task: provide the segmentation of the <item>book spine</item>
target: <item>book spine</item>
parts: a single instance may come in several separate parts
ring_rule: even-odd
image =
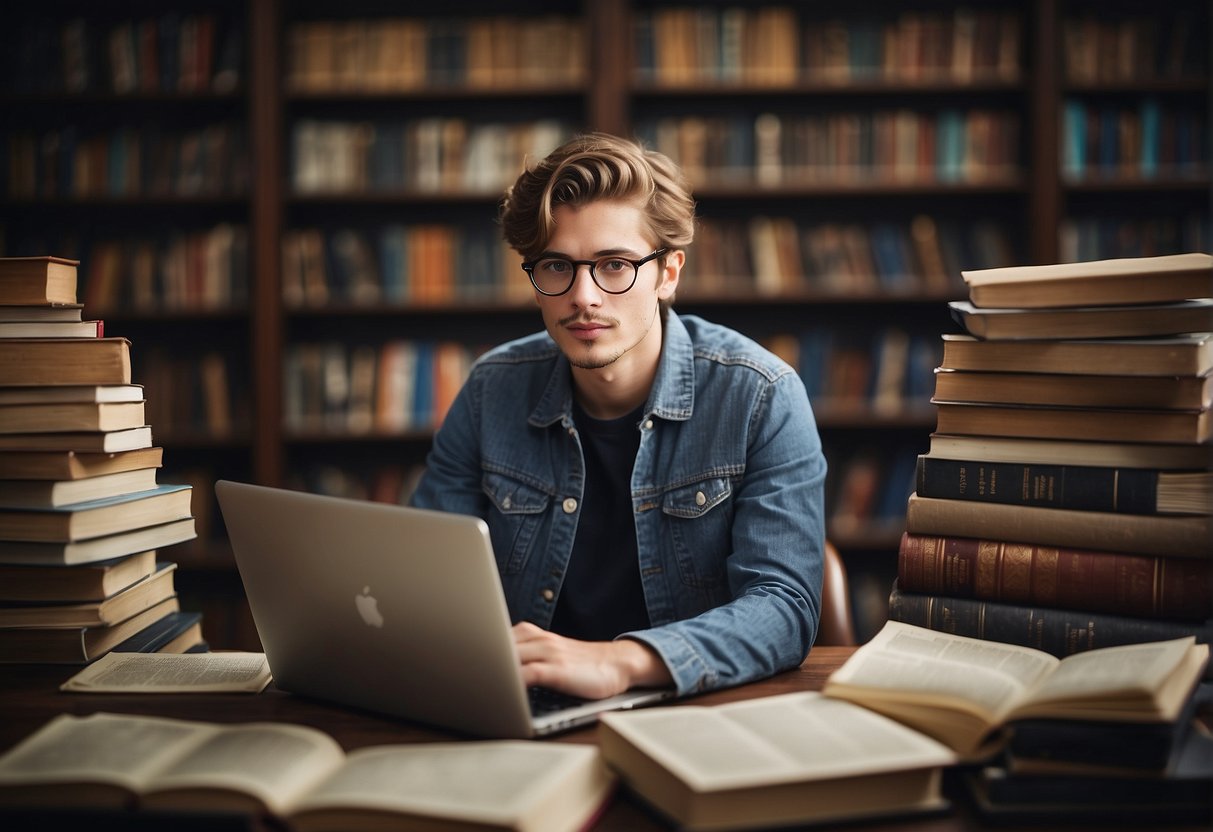
[[[1135,617],[1058,608],[1003,603],[943,595],[905,592],[896,583],[889,597],[889,619],[955,635],[1036,648],[1059,658],[1097,648],[1177,638],[1194,635],[1198,643],[1209,643],[1213,620],[1197,623]]]
[[[967,461],[935,458],[919,455],[916,481],[918,494],[928,497],[1080,510],[1144,514],[1154,514],[1157,510],[1158,471],[1145,469]]]
[[[915,493],[907,501],[906,530],[912,533],[1003,540],[1126,553],[1187,557],[1209,562],[1213,537],[1213,517],[1197,515],[1142,515],[1007,505],[923,497]]]
[[[902,536],[898,556],[898,580],[901,590],[1006,602],[1022,603],[1157,618],[1204,620],[1213,616],[1213,589],[1207,563],[1201,560],[1125,554],[982,539],[908,534]]]

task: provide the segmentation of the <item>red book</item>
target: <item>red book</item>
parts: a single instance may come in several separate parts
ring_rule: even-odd
[[[1204,620],[1213,615],[1213,591],[1210,586],[1208,560],[1196,558],[1171,558],[969,538],[906,533],[902,536],[898,556],[898,585],[903,591],[1157,618]]]

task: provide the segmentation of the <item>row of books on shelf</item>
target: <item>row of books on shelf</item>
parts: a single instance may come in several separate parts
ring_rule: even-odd
[[[421,225],[388,225],[371,230],[302,228],[286,231],[282,239],[282,295],[287,308],[321,308],[327,305],[367,305],[378,304],[419,305],[465,301],[523,303],[532,297],[531,287],[515,255],[492,224],[455,226],[429,223]]]
[[[13,39],[6,50],[7,76],[13,91],[24,94],[89,93],[226,93],[237,89],[244,71],[244,25],[239,15],[220,17],[207,12],[186,14],[173,10],[154,16],[103,23],[79,17],[31,19],[13,27],[8,34]]]
[[[1201,45],[1202,26],[1207,29],[1208,17],[1202,22],[1194,7],[1173,9],[1167,16],[1142,16],[1122,17],[1106,10],[1069,17],[1062,24],[1063,47],[1061,53],[1065,80],[1072,83],[1117,82],[1168,79],[1202,78],[1207,76],[1207,51]]]
[[[774,335],[764,339],[764,345],[798,371],[819,418],[827,413],[831,406],[862,406],[875,412],[895,414],[915,403],[924,403],[930,398],[933,368],[938,365],[941,346],[938,336],[913,334],[900,327],[892,326],[874,330],[822,327],[795,334]]]
[[[1167,176],[1190,177],[1209,177],[1208,120],[1201,108],[1163,106],[1155,97],[1146,97],[1135,107],[1067,99],[1063,108],[1062,133],[1062,171],[1065,176],[1080,179],[1090,176],[1130,174],[1144,178]]]
[[[153,444],[143,386],[132,383],[130,344],[125,338],[104,337],[99,324],[93,332],[59,338],[0,337],[0,570],[0,662],[88,663],[112,650],[175,651],[204,648],[198,614],[181,612],[174,582],[175,564],[160,559],[163,548],[195,538],[191,485],[159,483],[164,450]],[[6,324],[35,324],[58,318],[60,323],[82,323],[83,309],[76,299],[78,261],[50,257],[0,258],[0,320]]]
[[[959,221],[919,214],[905,222],[881,221],[862,223],[807,223],[785,216],[757,216],[745,221],[701,220],[688,255],[694,276],[680,292],[681,297],[746,295],[773,296],[809,291],[831,294],[912,294],[926,292],[960,294],[959,263],[970,263],[990,267],[1016,262],[1007,227],[993,220]]]
[[[191,436],[201,435],[216,439],[248,434],[252,423],[251,404],[247,396],[240,391],[247,390],[239,362],[234,362],[231,355],[217,350],[209,350],[189,355],[170,354],[161,349],[150,351],[139,360],[139,376],[157,395],[148,403],[147,417],[164,435]]]
[[[287,351],[284,369],[283,417],[286,430],[300,434],[321,433],[336,435],[398,434],[410,431],[429,431],[438,426],[466,377],[478,350],[456,342],[393,340],[379,346],[333,342],[292,344]]]
[[[1014,81],[1020,76],[1022,22],[1018,13],[961,6],[952,12],[908,11],[888,15],[886,19],[867,17],[815,19],[800,16],[791,6],[772,6],[761,8],[679,6],[635,13],[636,80],[661,85],[681,85],[710,82],[761,85],[790,85],[802,80],[850,81],[876,79],[910,82],[922,80],[967,82],[989,80]]]
[[[887,531],[892,538],[904,524],[906,499],[914,489],[914,469],[917,452],[912,446],[881,447],[861,445],[857,448],[844,448],[835,443],[827,443],[824,450],[829,467],[826,486],[827,537],[838,542]]]
[[[677,162],[695,187],[738,183],[773,187],[792,184],[874,182],[879,184],[1003,182],[1016,175],[1021,163],[1019,143],[1020,117],[1012,111],[986,109],[918,111],[905,108],[812,115],[790,115],[765,112],[756,116],[677,116],[639,119],[635,130],[639,139]]]
[[[386,190],[491,192],[498,193],[518,176],[520,159],[542,158],[572,134],[571,126],[552,119],[509,123],[473,122],[463,118],[423,118],[407,121],[343,121],[303,119],[294,122],[291,129],[291,184],[297,194]]]
[[[14,198],[131,197],[235,197],[247,193],[250,173],[248,152],[243,128],[236,123],[220,122],[194,129],[166,131],[154,125],[120,127],[107,132],[85,134],[73,126],[36,132],[24,129],[8,135],[7,195]]]
[[[169,310],[241,310],[248,305],[250,248],[247,226],[221,223],[208,229],[173,233],[161,239],[96,240],[85,243],[82,256],[88,265],[81,277],[80,295],[86,307],[96,314],[164,311]]]
[[[1023,333],[945,336],[944,356],[935,380],[936,429],[929,452],[918,459],[915,492],[909,497],[896,584],[890,598],[890,618],[934,629],[1037,647],[1059,656],[1103,646],[1193,635],[1205,643],[1213,636],[1213,609],[1208,568],[1213,522],[1213,256],[1188,254],[965,272],[971,300],[952,304],[995,314],[1067,314],[1074,325],[1043,326],[1025,338]]]
[[[316,494],[402,505],[407,504],[424,469],[424,465],[410,465],[380,462],[369,466],[357,467],[346,465],[312,463],[294,467],[287,480],[287,487]]]
[[[491,16],[322,20],[304,20],[290,23],[286,36],[287,66],[286,83],[288,91],[306,93],[341,91],[407,91],[439,86],[455,86],[479,89],[522,87],[568,86],[582,83],[587,76],[588,56],[586,26],[580,19],[556,14],[525,16],[497,14]]]
[[[1064,262],[1075,262],[1105,259],[1149,257],[1176,251],[1213,251],[1213,234],[1206,218],[1195,213],[1175,212],[1174,216],[1145,219],[1122,216],[1076,216],[1062,220],[1059,233],[1059,261]],[[978,268],[992,267],[999,264],[987,264]]]

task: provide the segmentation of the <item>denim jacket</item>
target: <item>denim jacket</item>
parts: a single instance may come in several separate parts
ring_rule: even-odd
[[[671,311],[667,319],[659,368],[639,425],[641,439],[631,484],[641,575],[651,628],[621,635],[650,645],[666,663],[681,694],[744,683],[800,664],[814,640],[820,612],[824,541],[823,492],[826,464],[805,388],[794,370],[752,341],[727,328]],[[436,435],[413,505],[480,516],[488,523],[511,618],[549,627],[573,544],[581,506],[584,464],[572,412],[571,370],[567,360],[544,332],[497,347],[478,360]]]

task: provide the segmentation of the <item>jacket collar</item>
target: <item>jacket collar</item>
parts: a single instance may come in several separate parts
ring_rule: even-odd
[[[689,419],[693,412],[694,400],[694,347],[685,325],[676,313],[671,310],[664,325],[662,350],[657,373],[645,410],[647,415],[655,415],[664,419],[678,421]],[[559,421],[568,426],[572,426],[572,377],[570,364],[562,352],[557,351],[556,359],[544,390],[528,419],[529,424],[538,427],[547,427]]]

